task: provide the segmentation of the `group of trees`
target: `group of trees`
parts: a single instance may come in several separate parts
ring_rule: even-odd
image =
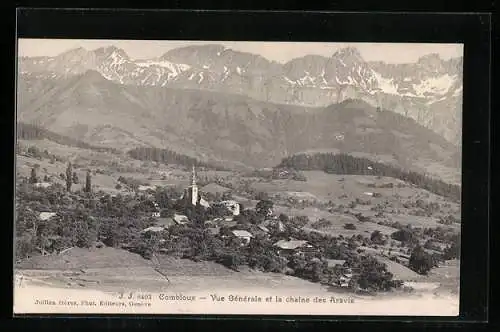
[[[461,191],[459,186],[447,183],[413,171],[405,171],[396,167],[372,161],[366,158],[353,157],[347,154],[321,153],[315,153],[313,154],[297,154],[283,159],[278,167],[283,167],[292,168],[298,170],[322,170],[328,173],[337,174],[371,175],[391,177],[405,181],[439,195],[458,201],[460,201]]]
[[[214,261],[234,270],[238,270],[243,265],[266,272],[286,273],[306,280],[331,284],[336,284],[346,267],[332,267],[327,265],[327,259],[345,259],[356,270],[352,285],[354,288],[359,287],[374,290],[386,291],[392,288],[401,286],[399,282],[394,280],[392,275],[387,272],[387,267],[373,258],[360,258],[346,246],[338,242],[337,238],[322,234],[305,232],[292,228],[288,228],[283,235],[277,230],[269,237],[258,235],[247,245],[243,246],[239,239],[229,236],[230,228],[223,227],[218,235],[211,234],[202,223],[189,223],[181,225],[174,225],[167,231],[158,236],[154,234],[148,235],[146,240],[135,246],[132,250],[139,253],[145,257],[151,257],[153,248],[177,257],[198,261],[203,260]],[[272,244],[284,236],[290,236],[313,243],[319,248],[314,254],[282,256]],[[151,244],[152,240],[156,244]]]
[[[74,172],[72,166],[71,162],[69,162],[66,169],[66,173],[63,177],[66,183],[66,191],[70,192],[73,184],[78,184],[79,180],[76,172]],[[31,170],[30,176],[27,183],[34,184],[39,183],[39,178],[37,175],[36,167],[33,167]],[[83,188],[85,192],[91,192],[92,188],[91,179],[91,174],[90,170],[87,170],[85,186]],[[49,178],[46,174],[44,177],[44,181],[49,181]]]
[[[280,167],[276,167],[268,171],[264,169],[254,171],[249,175],[251,176],[268,180],[275,179],[289,179],[297,181],[307,181],[307,179],[303,173],[297,170],[292,168]]]
[[[150,147],[139,147],[128,151],[128,155],[133,158],[139,160],[152,161],[159,162],[165,164],[174,164],[187,166],[192,167],[190,166],[194,165],[198,167],[202,167],[219,170],[226,170],[223,166],[202,162],[195,158],[166,149]]]
[[[63,158],[54,154],[49,153],[48,149],[42,150],[40,149],[35,146],[29,146],[26,148],[21,147],[18,143],[17,148],[17,153],[19,154],[23,154],[33,158],[41,160],[44,159],[49,159],[51,164],[55,164],[55,161],[63,162],[64,160]]]
[[[101,241],[107,245],[116,247],[140,241],[140,231],[154,224],[154,220],[150,216],[150,207],[147,203],[152,200],[146,196],[120,195],[113,197],[102,192],[94,193],[88,191],[91,186],[91,178],[88,172],[86,184],[82,189],[70,191],[63,185],[55,184],[47,188],[38,188],[28,184],[19,184],[16,193],[16,258],[23,258],[44,252],[56,252],[72,246],[89,247],[96,241]],[[48,221],[39,218],[39,213],[45,211],[53,211],[58,213]]]
[[[68,146],[72,146],[81,148],[94,150],[95,151],[119,153],[116,149],[111,148],[94,146],[78,140],[52,132],[39,126],[35,124],[30,124],[19,122],[17,126],[16,134],[18,139],[31,140],[36,140],[47,139],[60,144]]]

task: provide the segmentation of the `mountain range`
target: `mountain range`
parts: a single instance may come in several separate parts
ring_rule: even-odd
[[[363,100],[372,107],[389,110],[413,119],[419,124],[434,131],[456,146],[461,146],[462,62],[462,58],[441,59],[438,54],[431,54],[421,57],[416,63],[400,64],[390,64],[382,62],[369,62],[364,60],[356,48],[349,47],[338,50],[330,57],[309,55],[291,60],[283,64],[269,60],[259,55],[237,51],[215,44],[198,46],[187,46],[171,50],[156,58],[143,60],[131,59],[124,50],[113,46],[90,50],[82,48],[73,49],[53,57],[19,57],[18,68],[22,80],[57,81],[80,77],[88,71],[95,71],[108,81],[125,86],[198,90],[245,96],[258,101],[312,108],[322,108],[351,99]]]
[[[18,81],[18,121],[39,126],[55,133],[63,135],[97,146],[112,148],[124,151],[141,146],[164,148],[202,160],[234,167],[272,167],[278,164],[282,158],[298,153],[310,153],[327,151],[348,153],[435,176],[453,183],[459,182],[460,153],[457,147],[433,131],[420,125],[414,120],[397,113],[377,108],[360,99],[349,99],[324,107],[311,107],[265,102],[244,95],[193,89],[124,84],[107,79],[97,70],[82,70],[81,74],[51,77],[42,77],[38,75],[21,75]]]

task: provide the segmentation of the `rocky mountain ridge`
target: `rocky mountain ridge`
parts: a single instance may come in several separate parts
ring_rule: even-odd
[[[80,48],[71,50],[54,57],[19,57],[19,73],[27,78],[58,79],[82,74],[89,70],[95,70],[108,80],[125,85],[193,89],[243,95],[266,102],[314,107],[323,107],[349,99],[361,99],[372,106],[393,111],[411,118],[444,137],[457,146],[461,146],[462,58],[442,59],[436,54],[429,54],[410,64],[389,64],[381,62],[366,62],[357,49],[349,47],[338,50],[330,57],[307,55],[282,64],[268,60],[260,55],[236,51],[220,45],[212,44],[200,46],[188,46],[174,49],[157,58],[146,60],[131,59],[123,50],[113,46],[90,50]]]

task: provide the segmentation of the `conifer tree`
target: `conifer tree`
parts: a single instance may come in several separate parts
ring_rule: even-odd
[[[29,182],[32,184],[34,184],[38,182],[37,176],[35,168],[32,168],[31,173],[31,174]]]
[[[85,191],[89,193],[91,192],[91,174],[89,169],[87,172],[86,178]]]
[[[71,191],[72,179],[72,167],[71,162],[69,162],[66,171],[66,188],[69,193]]]

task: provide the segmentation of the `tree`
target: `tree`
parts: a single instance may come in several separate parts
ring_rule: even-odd
[[[374,230],[376,231],[372,232],[370,239],[375,244],[381,245],[385,245],[387,241],[385,237],[379,230]]]
[[[348,259],[348,264],[353,270],[357,271],[353,281],[353,286],[357,286],[363,289],[378,291],[386,291],[401,286],[402,282],[394,279],[392,274],[387,271],[387,265],[381,262],[377,261],[377,259],[371,256],[361,256]]]
[[[78,184],[79,182],[78,176],[77,176],[76,172],[73,172],[72,177],[72,181],[74,184]]]
[[[452,237],[452,244],[444,249],[443,257],[445,260],[458,259],[460,258],[461,245],[460,242],[460,236],[456,235]]]
[[[435,266],[433,257],[429,254],[425,252],[423,248],[418,245],[413,251],[410,257],[409,262],[409,267],[416,272],[423,275],[427,275],[431,268]]]
[[[38,180],[35,168],[32,168],[30,177],[29,182],[29,183],[34,184],[38,182]]]
[[[255,199],[260,201],[261,200],[268,200],[269,198],[268,194],[265,192],[259,192],[255,195]]]
[[[66,189],[69,193],[71,191],[72,181],[72,167],[71,162],[69,162],[66,171],[65,179],[66,181]]]
[[[408,228],[404,228],[391,234],[392,239],[400,241],[404,243],[414,243],[418,241],[415,236],[412,230]]]
[[[91,192],[91,175],[90,170],[88,170],[86,175],[86,179],[85,190],[88,194],[89,193]]]
[[[270,215],[272,213],[273,203],[273,202],[267,199],[266,199],[258,202],[255,209],[257,213],[261,215],[266,216]]]
[[[288,216],[282,213],[281,213],[278,218],[280,218],[278,219],[282,222],[286,222],[285,223],[289,221],[289,220]]]
[[[232,199],[232,194],[229,190],[228,192],[224,192],[222,195],[222,200],[224,201],[228,200],[232,200],[233,198]]]

